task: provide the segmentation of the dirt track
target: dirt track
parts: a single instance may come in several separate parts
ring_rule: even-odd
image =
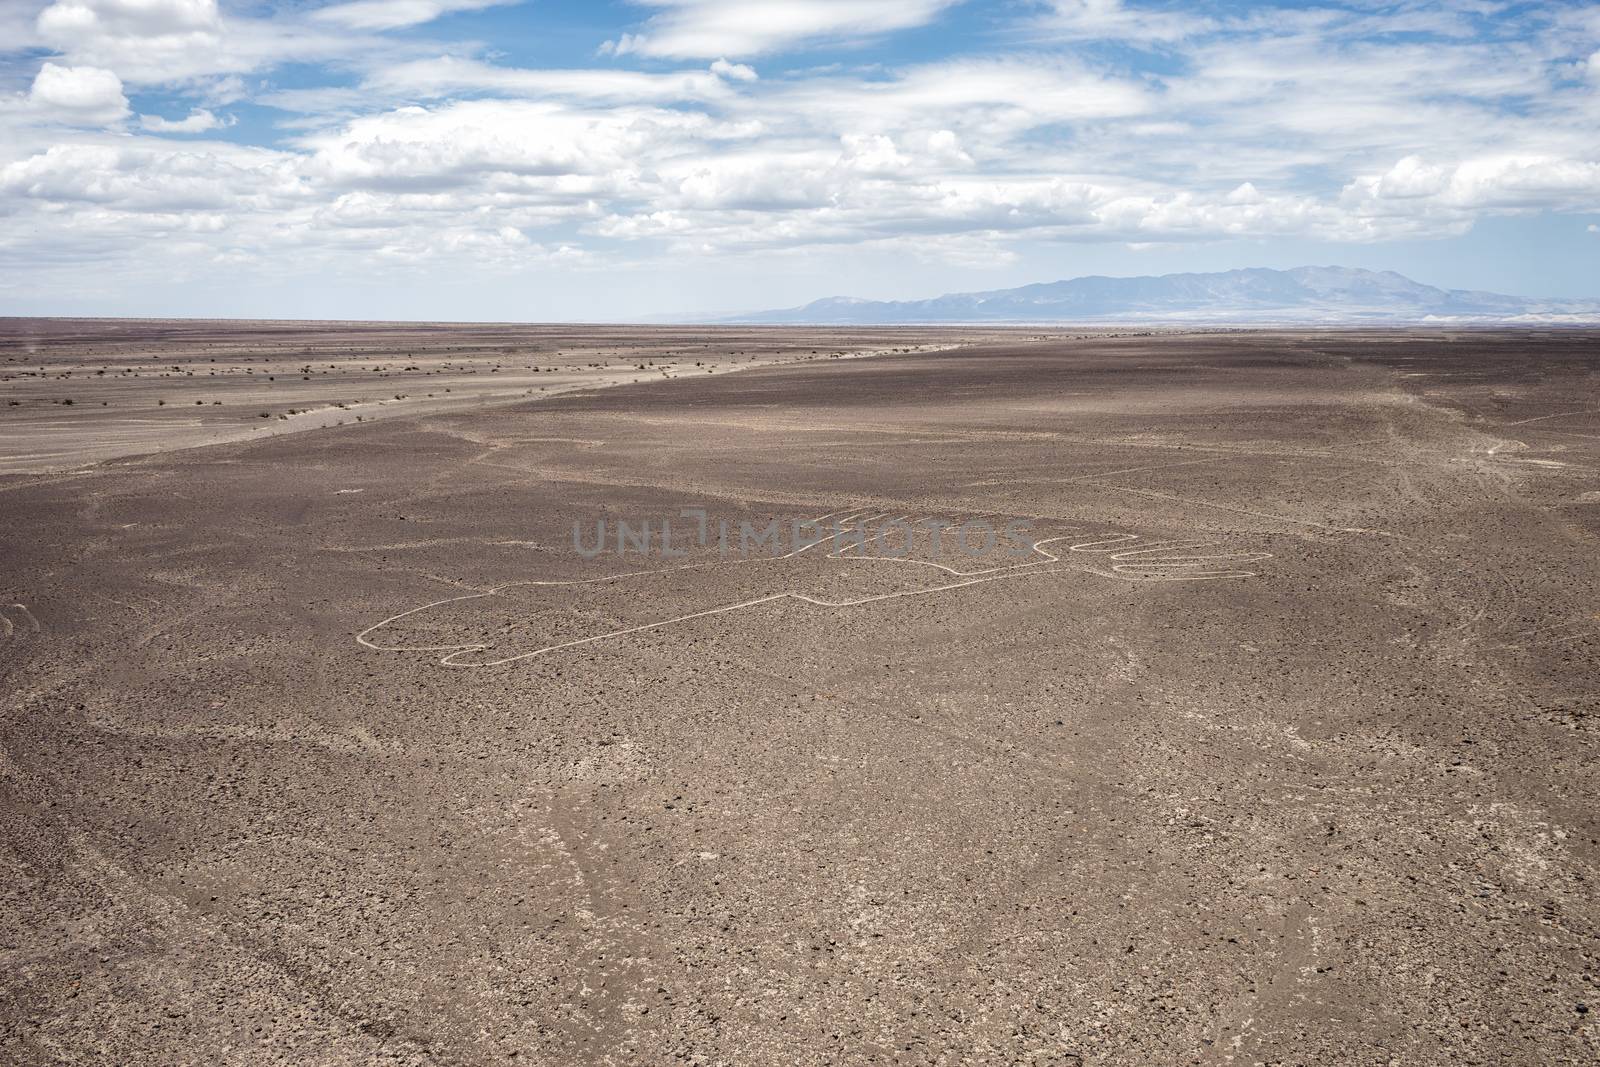
[[[794,363],[617,387],[476,411],[428,413],[0,480],[0,715],[0,1059],[20,1063],[531,1063],[1586,1064],[1597,1060],[1600,663],[1600,338],[1596,334],[1408,333],[1009,340],[948,351]],[[728,562],[708,547],[671,560],[575,552],[573,524],[668,518],[696,506],[731,524],[832,515],[1023,521],[1055,559],[946,558],[920,542],[897,564],[806,555]],[[958,585],[925,563],[969,573],[1038,564],[1013,576]]]

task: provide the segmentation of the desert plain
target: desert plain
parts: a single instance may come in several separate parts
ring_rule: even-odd
[[[1428,1064],[1591,1064],[1600,1059],[1600,809],[1600,334],[1576,330],[1211,331],[538,327],[12,320],[0,328],[0,1061],[18,1064]],[[882,557],[851,545],[729,551],[712,535],[649,551],[596,530],[792,528],[795,520],[916,531]],[[1022,531],[1025,545],[931,543],[938,525]]]

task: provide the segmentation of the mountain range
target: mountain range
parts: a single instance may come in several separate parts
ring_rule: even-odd
[[[1600,300],[1535,299],[1471,290],[1443,289],[1419,283],[1394,272],[1350,268],[1305,266],[1287,270],[1254,268],[1212,273],[1184,273],[1120,278],[1093,276],[991,291],[949,294],[924,300],[879,301],[834,296],[796,308],[752,313],[723,320],[732,323],[863,324],[1137,322],[1142,323],[1351,325],[1355,324],[1500,323],[1556,324],[1600,321]]]

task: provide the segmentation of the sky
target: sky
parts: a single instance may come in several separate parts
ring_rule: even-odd
[[[1396,270],[1429,284],[1535,296],[1600,297],[1600,5],[1589,3],[1412,2],[1168,3],[1121,0],[226,0],[0,0],[0,314],[621,322],[785,307],[832,295],[898,300],[1074,277],[1330,264]]]

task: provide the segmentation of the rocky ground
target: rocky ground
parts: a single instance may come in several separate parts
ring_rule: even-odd
[[[900,338],[928,350],[849,360],[820,358],[392,418],[0,478],[0,1060],[31,1063],[1052,1064],[1588,1064],[1600,1059],[1596,719],[1600,712],[1600,336],[1414,332],[1087,337]],[[715,531],[803,518],[859,529],[936,520],[1025,532],[1026,549],[936,547],[919,531],[889,559],[827,544],[798,554],[721,552]],[[596,524],[688,528],[697,508],[712,533],[659,552],[592,550]],[[766,352],[813,344],[767,330]]]
[[[68,470],[111,458],[358,423],[400,415],[441,414],[616,385],[898,351],[925,351],[997,336],[1022,336],[1016,331],[937,329],[829,329],[785,330],[530,326],[508,324],[336,323],[0,318],[0,475]]]

